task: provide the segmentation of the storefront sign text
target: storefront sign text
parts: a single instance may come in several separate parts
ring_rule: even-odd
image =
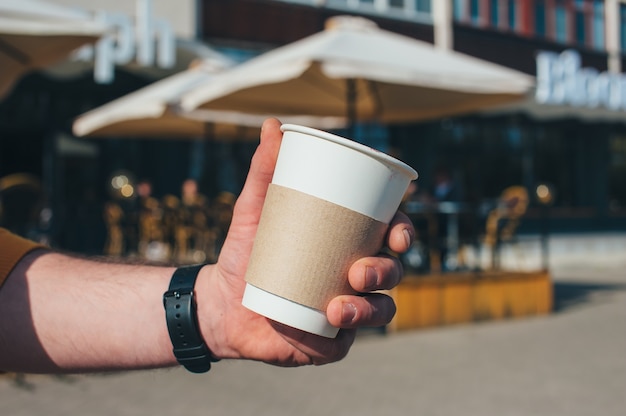
[[[537,101],[544,104],[565,105],[592,108],[604,107],[613,110],[626,110],[626,75],[617,73],[601,72],[593,68],[582,68],[580,55],[575,50],[567,50],[559,54],[543,51],[538,54],[536,59],[537,69],[537,87],[535,96]]]
[[[74,60],[94,62],[94,79],[99,83],[109,83],[113,81],[115,65],[125,65],[135,60],[136,64],[146,67],[157,66],[163,68],[172,68],[176,62],[175,36],[168,21],[153,18],[151,0],[139,0],[136,18],[120,13],[100,12],[99,16],[111,30],[94,45],[88,45],[78,50],[74,55]]]

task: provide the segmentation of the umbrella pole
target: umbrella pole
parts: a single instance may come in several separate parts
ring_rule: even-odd
[[[356,80],[353,78],[348,78],[346,81],[346,93],[347,115],[347,119],[348,123],[347,125],[348,133],[352,139],[355,139],[356,129],[355,125],[356,119]]]

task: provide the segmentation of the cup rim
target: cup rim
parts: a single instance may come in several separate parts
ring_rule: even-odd
[[[297,132],[314,136],[336,143],[355,150],[382,161],[387,164],[391,165],[413,180],[417,179],[418,175],[416,171],[407,164],[385,153],[372,148],[347,138],[342,137],[328,132],[304,126],[293,124],[282,124],[280,128],[282,132],[291,131]]]

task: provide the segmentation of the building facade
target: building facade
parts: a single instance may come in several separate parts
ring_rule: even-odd
[[[626,64],[622,45],[626,45],[626,2],[615,0],[464,0],[439,1],[401,0],[205,0],[201,5],[200,32],[205,41],[226,53],[247,57],[321,31],[327,18],[340,14],[360,15],[376,22],[380,27],[527,73],[538,77],[537,95],[518,105],[486,112],[401,126],[376,126],[376,136],[384,138],[382,146],[397,153],[420,172],[419,186],[429,187],[437,170],[445,166],[462,186],[465,200],[476,202],[497,198],[507,186],[523,184],[533,195],[539,184],[549,184],[555,197],[550,214],[556,231],[626,230],[626,107],[621,105],[626,92],[620,73]],[[544,210],[537,204],[531,204],[522,229],[533,231],[539,230]],[[570,93],[555,93],[574,84]],[[369,142],[366,132],[359,140]],[[541,65],[549,69],[541,74]]]
[[[430,189],[438,171],[447,168],[461,188],[463,200],[475,204],[496,200],[506,187],[523,184],[533,195],[539,184],[549,184],[555,197],[550,211],[554,231],[589,231],[626,230],[626,97],[626,88],[622,73],[626,65],[626,0],[191,0],[173,2],[166,0],[113,1],[99,4],[88,0],[48,0],[61,5],[92,10],[118,24],[118,32],[147,14],[167,26],[177,45],[175,66],[162,67],[156,50],[151,64],[141,66],[137,50],[117,51],[108,83],[97,81],[95,57],[26,75],[0,103],[0,178],[21,171],[41,177],[45,204],[55,212],[51,236],[61,248],[97,253],[103,245],[102,205],[108,196],[107,181],[118,171],[132,172],[136,179],[147,178],[153,181],[155,194],[178,193],[181,182],[190,176],[199,179],[203,191],[209,195],[224,190],[237,194],[243,183],[254,144],[222,144],[197,141],[114,138],[92,140],[72,138],[71,124],[78,115],[183,69],[195,58],[207,58],[207,48],[237,63],[323,30],[328,17],[345,14],[358,15],[374,21],[382,28],[537,76],[537,93],[519,104],[473,114],[402,125],[358,124],[355,139],[398,156],[419,170],[419,189]],[[543,224],[545,209],[533,200],[521,229],[536,233]],[[113,46],[121,48],[120,34]]]

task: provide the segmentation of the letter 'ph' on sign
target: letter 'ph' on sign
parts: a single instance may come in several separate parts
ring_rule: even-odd
[[[171,26],[166,20],[154,18],[152,11],[152,0],[137,0],[137,15],[135,19],[122,13],[99,12],[98,17],[111,29],[94,45],[87,45],[77,50],[72,57],[77,61],[94,61],[94,78],[97,83],[107,84],[113,82],[115,65],[123,65],[135,60],[140,66],[149,67],[155,65],[162,68],[170,68],[174,66],[176,60],[175,39]]]

